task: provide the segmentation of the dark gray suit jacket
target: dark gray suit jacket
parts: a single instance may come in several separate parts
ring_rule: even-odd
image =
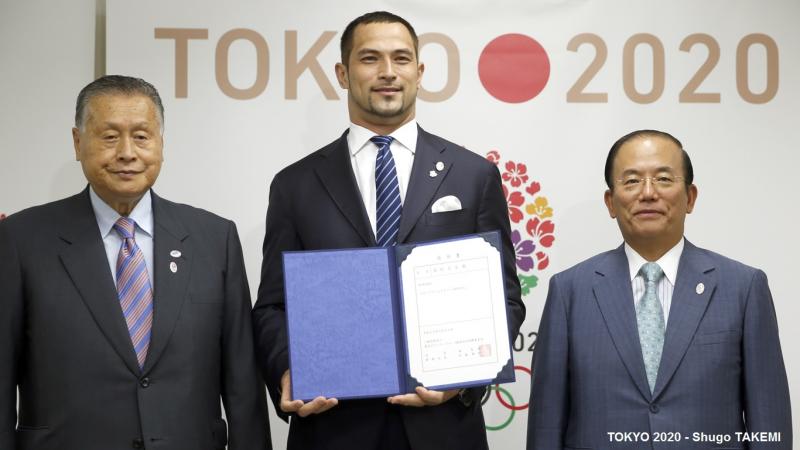
[[[265,396],[254,361],[249,294],[240,244],[234,224],[210,213],[152,196],[154,220],[154,317],[151,343],[144,368],[140,373],[87,190],[75,196],[14,214],[0,223],[0,433],[0,449],[41,450],[119,450],[135,448],[182,450],[224,449],[228,436],[219,405],[222,398],[230,428],[229,448],[259,450],[270,448]],[[19,393],[19,423],[15,430],[17,389]],[[172,274],[169,263],[176,262],[178,271]],[[173,249],[182,252],[178,258],[169,255]]]
[[[697,247],[686,241],[674,288],[661,362],[653,394],[649,390],[640,346],[627,258],[622,247],[596,256],[552,277],[534,354],[527,448],[531,450],[584,449],[792,449],[790,398],[773,303],[764,272]],[[780,442],[743,442],[735,432],[780,432]],[[648,432],[649,441],[620,442],[608,432]],[[703,442],[696,433],[730,436],[730,443]],[[657,433],[664,438],[669,442],[654,442]]]
[[[281,255],[283,251],[367,247],[376,243],[353,172],[345,133],[337,140],[278,173],[271,184],[261,279],[257,301],[253,311],[259,362],[276,409],[280,411],[280,377],[289,368]],[[493,164],[472,152],[420,129],[410,180],[403,207],[398,238],[399,243],[425,241],[497,229],[502,235],[507,304],[510,334],[515,336],[524,318],[524,306],[521,301],[507,209],[499,172]],[[292,417],[289,436],[289,449],[375,449],[386,417],[387,401],[382,399],[342,401],[334,408],[321,414],[306,418]],[[485,449],[487,445],[483,418],[479,400],[482,389],[470,391],[471,401],[461,402],[457,398],[436,407],[402,408],[402,419],[413,449],[447,450]],[[447,194],[460,198],[463,210],[431,214],[432,203]],[[434,178],[428,175],[441,160],[445,169]]]

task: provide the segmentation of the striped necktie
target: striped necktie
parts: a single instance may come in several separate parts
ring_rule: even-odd
[[[655,385],[663,349],[665,332],[665,323],[663,309],[661,302],[657,296],[657,283],[665,273],[657,263],[648,262],[641,267],[640,272],[644,279],[646,284],[645,292],[636,307],[638,328],[644,363],[649,385],[652,393]]]
[[[376,241],[378,245],[383,247],[395,245],[397,237],[402,209],[399,185],[394,160],[390,151],[390,146],[393,140],[392,136],[375,136],[370,139],[379,148],[376,159],[375,179],[376,185]]]
[[[113,227],[123,240],[117,260],[116,270],[118,295],[121,306],[140,368],[143,368],[150,342],[153,313],[153,294],[143,253],[134,240],[135,220],[125,217],[120,217]]]

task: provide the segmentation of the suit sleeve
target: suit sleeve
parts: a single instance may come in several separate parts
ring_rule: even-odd
[[[290,212],[288,200],[282,195],[279,176],[275,177],[270,188],[269,203],[267,212],[260,285],[258,291],[258,298],[253,310],[253,320],[255,331],[258,363],[277,413],[279,417],[288,420],[288,415],[280,411],[280,383],[283,373],[289,369],[288,344],[286,325],[282,256],[282,251],[303,250]]]
[[[16,449],[15,437],[17,397],[16,399],[19,364],[23,336],[22,332],[23,316],[23,298],[22,277],[19,256],[11,237],[9,227],[7,223],[0,222],[0,287],[0,353],[0,449]]]
[[[554,450],[563,448],[563,439],[566,428],[566,420],[569,415],[569,367],[568,326],[566,308],[558,284],[558,276],[554,276],[550,281],[546,302],[540,323],[536,345],[533,354],[527,437],[527,450]]]
[[[780,344],[775,310],[766,275],[760,270],[755,273],[750,286],[746,306],[742,341],[743,363],[743,383],[745,406],[745,424],[748,432],[780,432],[781,442],[750,442],[750,450],[769,449],[792,449],[792,431],[791,408],[787,378]]]
[[[248,283],[244,267],[242,249],[235,225],[230,221],[227,237],[227,264],[225,278],[225,304],[222,340],[222,399],[229,425],[229,450],[260,450],[271,449],[269,422],[267,412],[266,395],[256,367],[252,325],[250,317],[251,305]]]
[[[510,342],[515,338],[525,318],[525,307],[521,299],[521,292],[520,285],[516,270],[516,259],[514,247],[511,238],[511,232],[507,204],[502,188],[501,176],[496,166],[492,165],[491,172],[485,182],[480,208],[477,214],[477,232],[499,230],[501,236],[503,255],[503,268],[505,276],[505,284]]]

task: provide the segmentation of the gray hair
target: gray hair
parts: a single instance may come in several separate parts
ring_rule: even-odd
[[[156,107],[158,119],[162,133],[164,129],[164,108],[161,99],[157,90],[153,85],[142,79],[138,78],[119,75],[108,75],[99,78],[85,86],[80,92],[77,98],[75,116],[75,127],[82,131],[85,123],[87,111],[87,106],[92,98],[103,95],[141,95],[150,99]]]

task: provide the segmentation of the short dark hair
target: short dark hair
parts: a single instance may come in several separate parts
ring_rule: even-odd
[[[142,79],[133,77],[118,75],[108,75],[99,78],[85,86],[78,95],[76,103],[75,120],[75,127],[82,130],[86,117],[87,107],[91,99],[98,96],[119,94],[132,96],[137,95],[141,95],[150,99],[156,107],[158,118],[162,131],[164,127],[164,108],[161,99],[157,90],[153,85]]]
[[[684,149],[682,143],[674,136],[666,132],[657,130],[645,129],[631,132],[620,138],[613,144],[608,153],[605,165],[605,181],[609,189],[613,191],[613,185],[612,174],[614,161],[621,147],[628,142],[635,138],[654,137],[659,137],[670,140],[681,150],[684,169],[684,182],[687,187],[693,183],[694,176],[692,163],[688,154]]]
[[[341,62],[347,67],[352,49],[354,32],[357,26],[375,23],[400,23],[408,30],[413,40],[415,54],[418,58],[419,48],[418,37],[414,29],[409,22],[401,17],[389,12],[383,11],[375,11],[363,15],[355,19],[349,23],[342,34],[340,42]]]

